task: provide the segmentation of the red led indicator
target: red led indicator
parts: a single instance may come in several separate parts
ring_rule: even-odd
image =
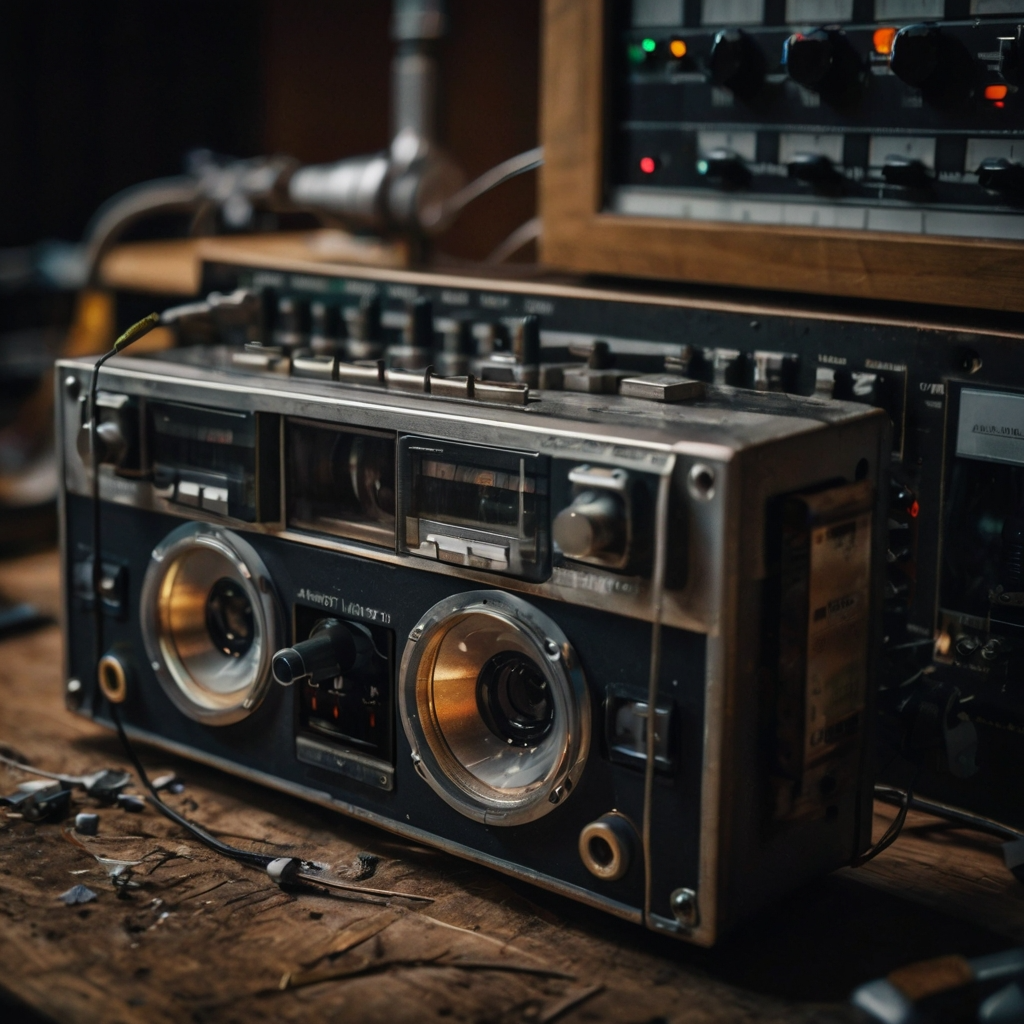
[[[997,108],[1001,109],[1005,108],[1005,102],[1001,100],[997,101],[992,104]]]
[[[911,518],[916,518],[919,514],[920,509],[919,502],[915,499],[908,509],[908,512]]]
[[[1002,101],[1007,97],[1009,89],[1007,85],[1001,84],[993,84],[985,87],[984,91],[984,95],[987,100],[994,101]]]
[[[369,716],[369,724],[371,729],[375,728],[375,715],[372,711]]]
[[[641,171],[645,174],[653,174],[657,165],[654,157],[646,156],[640,159],[639,166]]]

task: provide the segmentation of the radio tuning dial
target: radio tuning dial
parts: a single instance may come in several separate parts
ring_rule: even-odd
[[[909,86],[920,89],[925,100],[936,106],[949,106],[968,98],[973,90],[976,73],[975,63],[966,47],[957,39],[931,24],[916,24],[903,27],[894,37],[890,58],[890,70]]]
[[[565,555],[570,558],[586,558],[601,554],[621,545],[626,526],[623,502],[616,493],[588,490],[577,495],[573,502],[556,516],[553,525],[553,538]]]
[[[784,46],[783,63],[790,78],[802,86],[818,93],[825,99],[834,103],[848,102],[856,97],[864,78],[864,65],[842,30],[820,28],[808,33],[797,33],[789,37]]]
[[[765,57],[761,49],[752,37],[741,29],[724,29],[715,36],[708,62],[708,74],[713,84],[726,88],[741,98],[751,96],[759,90],[763,83],[766,67]]]

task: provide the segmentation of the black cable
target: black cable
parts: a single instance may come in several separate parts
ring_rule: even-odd
[[[257,868],[265,870],[270,863],[278,858],[241,849],[221,841],[200,826],[188,820],[164,802],[155,788],[137,755],[124,729],[119,710],[116,704],[110,703],[110,713],[120,740],[127,756],[142,783],[149,793],[149,799],[159,812],[189,833],[195,838],[221,855]]]
[[[903,793],[899,811],[879,841],[862,854],[851,860],[851,867],[860,867],[876,857],[890,847],[900,836],[913,798],[912,785]]]
[[[97,399],[99,372],[108,359],[119,353],[160,324],[160,315],[153,313],[133,325],[119,337],[112,348],[98,359],[94,365],[89,397],[92,480],[91,498],[93,515],[92,524],[93,559],[92,587],[94,604],[95,662],[97,666],[103,655],[103,639],[104,631],[102,597],[100,585],[102,579],[101,530],[101,510],[99,476],[98,412]],[[163,815],[187,831],[200,841],[222,855],[264,870],[276,858],[243,850],[224,843],[205,830],[186,819],[164,802],[150,780],[127,736],[116,703],[108,701],[111,717],[123,747],[142,784],[149,792],[149,799]]]

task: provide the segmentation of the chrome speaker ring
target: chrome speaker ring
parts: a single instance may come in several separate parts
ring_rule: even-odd
[[[143,582],[140,604],[142,635],[149,663],[166,695],[185,716],[208,725],[227,725],[244,719],[260,705],[271,684],[271,660],[282,639],[281,615],[265,565],[251,545],[235,533],[210,523],[189,522],[174,530],[153,550]],[[211,604],[215,601],[232,603],[227,614],[241,625],[236,634],[219,629],[228,639],[218,638],[223,649],[218,650],[211,629]]]
[[[536,820],[561,805],[577,784],[589,753],[591,722],[589,694],[577,657],[563,632],[551,619],[523,599],[501,591],[477,591],[451,596],[431,607],[408,636],[399,673],[398,697],[402,723],[417,771],[438,795],[466,817],[486,824],[510,826]],[[505,691],[494,696],[495,679],[504,681]],[[518,679],[519,690],[507,699]]]

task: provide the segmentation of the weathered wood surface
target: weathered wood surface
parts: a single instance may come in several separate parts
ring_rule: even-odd
[[[144,747],[142,757],[151,771],[177,770],[188,784],[183,794],[169,798],[200,823],[260,851],[298,852],[350,872],[363,850],[382,858],[370,885],[432,896],[431,905],[394,900],[387,906],[281,892],[259,872],[219,858],[152,811],[134,816],[116,808],[100,809],[100,832],[80,849],[64,836],[69,823],[34,825],[0,814],[0,986],[44,1015],[60,1021],[227,1022],[354,1020],[397,1022],[437,1019],[490,1022],[835,1021],[854,1019],[843,1003],[852,986],[915,959],[956,951],[974,955],[1024,942],[1024,889],[1004,870],[998,841],[914,815],[905,836],[871,865],[824,878],[756,919],[714,952],[692,949],[440,853],[414,846],[336,815]],[[40,767],[70,773],[123,764],[122,754],[110,734],[64,711],[60,694],[60,634],[54,627],[0,643],[0,743]],[[56,558],[44,554],[0,565],[0,591],[56,612]],[[124,860],[145,859],[127,899],[120,899],[95,855]],[[86,906],[66,907],[56,896],[80,881],[99,895]],[[11,791],[25,776],[0,767],[0,791]],[[892,811],[879,805],[876,826],[883,829]]]

